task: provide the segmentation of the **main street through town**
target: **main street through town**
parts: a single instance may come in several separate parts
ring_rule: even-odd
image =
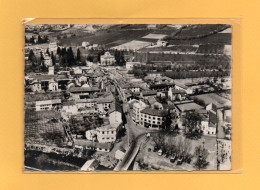
[[[128,104],[119,88],[119,86],[116,80],[112,80],[112,82],[115,86],[117,90],[119,98],[122,102],[123,114],[125,114],[126,119],[126,123],[125,126],[128,138],[128,142],[129,148],[121,162],[118,163],[114,170],[120,171],[121,170],[127,170],[130,165],[133,161],[138,152],[139,149],[143,139],[147,133],[152,132],[158,132],[158,130],[147,129],[141,126],[136,124],[131,118],[131,113]]]

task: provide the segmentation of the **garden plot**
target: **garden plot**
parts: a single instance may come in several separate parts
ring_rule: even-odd
[[[147,42],[143,41],[134,40],[114,47],[112,47],[112,49],[125,50],[138,50],[140,49],[151,45],[151,42]]]
[[[163,38],[167,36],[168,35],[162,34],[153,34],[151,33],[141,38],[155,39],[159,39],[158,40]]]

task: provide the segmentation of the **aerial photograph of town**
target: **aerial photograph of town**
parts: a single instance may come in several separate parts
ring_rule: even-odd
[[[204,171],[231,170],[232,156],[231,92],[232,88],[232,27],[229,25],[221,24],[44,24],[25,24],[24,67],[24,171],[76,171],[80,172],[99,171]]]

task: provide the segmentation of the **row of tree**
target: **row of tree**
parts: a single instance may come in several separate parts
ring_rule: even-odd
[[[36,39],[33,35],[31,38],[28,39],[25,35],[25,43],[38,44],[46,43],[50,41],[49,40],[47,36],[40,37],[42,36],[38,35],[38,36]]]
[[[192,146],[192,142],[188,139],[182,137],[176,138],[178,137],[172,137],[168,135],[166,134],[168,133],[158,133],[152,137],[152,139],[155,145],[154,147],[154,151],[156,151],[161,150],[163,155],[164,154],[171,157],[172,158],[182,159],[182,162],[191,163],[192,159],[196,159],[193,163],[195,168],[199,170],[204,169],[210,164],[207,160],[208,154],[209,156],[209,152],[208,150],[204,148],[204,144],[199,146],[195,147],[195,150],[193,154],[191,154]]]

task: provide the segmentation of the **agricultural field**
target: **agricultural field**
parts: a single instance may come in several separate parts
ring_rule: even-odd
[[[155,34],[151,33],[141,38],[155,39],[161,39],[165,37],[166,36],[168,35],[162,34]]]
[[[220,44],[224,45],[226,44],[231,45],[232,39],[232,34],[230,33],[216,33],[218,34],[214,34],[204,37],[203,37],[196,39],[188,39],[184,40],[178,39],[172,39],[168,40],[169,44],[176,45],[193,45],[210,44]]]
[[[122,50],[126,49],[131,50],[129,49],[135,50],[142,49],[140,48],[146,47],[152,44],[149,42],[134,40],[114,47],[111,48],[113,49],[115,49]]]
[[[220,24],[216,25],[208,24],[202,24],[200,25],[189,25],[185,27],[182,27],[179,32],[175,35],[175,37],[180,38],[193,38],[211,34],[220,32],[231,26]]]
[[[150,33],[151,31],[150,31],[146,29],[142,30],[136,30],[132,32],[130,34],[128,30],[117,30],[113,31],[113,32],[109,30],[105,31],[99,31],[93,34],[89,34],[87,33],[74,36],[73,36],[69,38],[64,38],[59,40],[59,43],[64,46],[71,46],[72,42],[75,45],[81,45],[83,41],[87,41],[91,44],[96,44],[103,45],[108,48],[119,45],[129,42],[138,38],[140,38]]]
[[[66,136],[64,130],[64,129],[61,123],[47,123],[43,124],[25,124],[25,128],[24,133],[25,142],[53,146],[51,145],[62,146],[66,145],[66,139],[65,141]]]

